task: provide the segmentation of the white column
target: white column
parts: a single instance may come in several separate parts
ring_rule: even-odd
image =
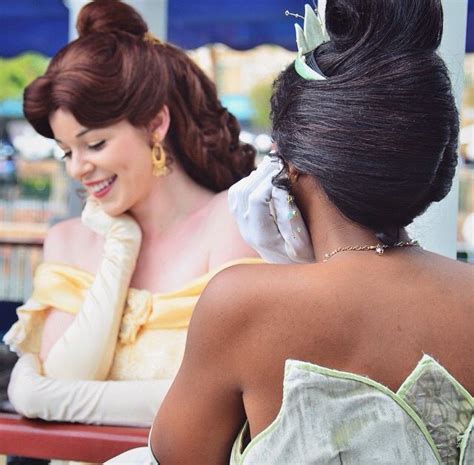
[[[456,236],[459,195],[459,181],[457,173],[451,191],[443,201],[434,204],[408,228],[411,236],[419,240],[422,246],[426,249],[452,258],[456,258],[457,244]],[[459,111],[461,106],[463,87],[467,15],[468,0],[442,0],[444,12],[444,32],[440,52],[449,69],[456,101]],[[318,0],[318,10],[324,19],[327,0]]]
[[[457,221],[459,197],[459,183],[458,174],[456,174],[451,191],[443,201],[433,204],[424,215],[416,219],[414,223],[408,228],[412,237],[418,239],[424,248],[452,258],[456,258],[457,244]],[[468,0],[442,0],[444,12],[444,32],[440,52],[450,71],[454,94],[459,111],[461,107],[464,78],[464,64],[467,24],[467,12]]]

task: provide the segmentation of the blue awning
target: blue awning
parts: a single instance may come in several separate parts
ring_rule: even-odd
[[[296,50],[293,24],[295,18],[289,18],[284,15],[286,10],[303,14],[304,10],[304,4],[309,0],[271,0],[235,1],[201,0],[194,2],[191,7],[189,2],[185,1],[169,0],[168,37],[169,41],[187,49],[191,49],[201,45],[216,43],[223,43],[234,49],[245,50],[263,44],[276,44],[291,50]]]
[[[267,43],[277,44],[289,49],[295,49],[293,22],[284,15],[286,9],[298,12],[303,12],[305,0],[268,0],[228,2],[220,0],[202,0],[192,3],[182,0],[168,0],[168,40],[186,49],[193,49],[209,43],[223,43],[233,48],[243,50]],[[68,10],[62,0],[0,0],[0,57],[11,57],[30,50],[51,56],[68,42]]]
[[[182,0],[168,0],[168,40],[186,49],[193,49],[209,43],[223,43],[235,49],[243,50],[267,43],[277,44],[291,50],[295,50],[293,21],[283,15],[286,8],[293,12],[303,12],[303,5],[309,0],[244,0],[228,2],[221,0],[201,0],[192,3]],[[12,57],[26,51],[36,51],[50,57],[68,42],[68,11],[61,0],[0,0],[0,57]],[[467,47],[467,52],[474,52],[474,0],[469,0],[469,13]]]
[[[466,48],[466,53],[474,53],[474,0],[469,0],[468,7],[467,33]]]
[[[61,0],[0,0],[0,57],[12,57],[27,51],[35,51],[47,56],[52,56],[67,43],[69,18],[68,10]]]

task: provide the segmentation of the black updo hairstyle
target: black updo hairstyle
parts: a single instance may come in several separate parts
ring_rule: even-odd
[[[398,241],[399,230],[409,224],[433,202],[442,200],[450,190],[457,162],[457,147],[459,123],[447,68],[436,52],[441,40],[443,25],[443,12],[440,0],[327,0],[326,26],[331,40],[313,51],[313,58],[328,80],[322,81],[308,81],[298,76],[292,63],[275,81],[272,102],[273,135],[280,156],[300,172],[313,177],[333,204],[348,218],[374,231],[385,244],[392,245]]]

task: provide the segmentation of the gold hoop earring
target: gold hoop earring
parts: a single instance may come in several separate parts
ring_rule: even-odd
[[[152,163],[152,174],[157,177],[165,176],[169,174],[169,169],[166,165],[166,159],[167,157],[166,152],[161,143],[155,142],[152,149],[151,153]]]

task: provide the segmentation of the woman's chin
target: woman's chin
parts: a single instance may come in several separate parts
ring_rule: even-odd
[[[121,215],[123,214],[129,209],[128,206],[113,204],[109,204],[106,202],[102,203],[101,204],[101,205],[103,209],[106,214],[112,217],[116,217]]]

